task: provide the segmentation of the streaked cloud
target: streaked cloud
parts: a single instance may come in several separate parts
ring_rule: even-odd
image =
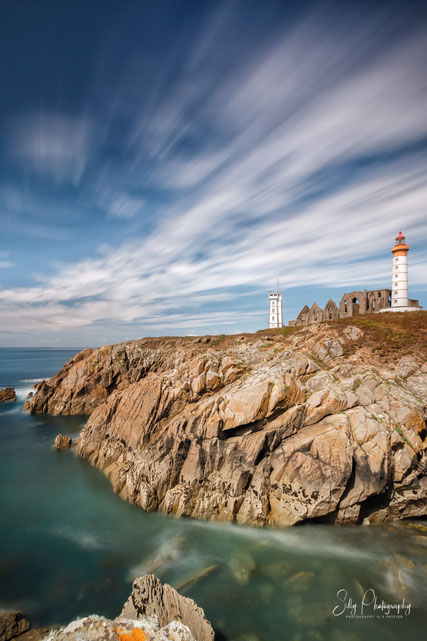
[[[327,288],[389,287],[391,279],[390,246],[402,226],[410,243],[410,286],[422,290],[426,286],[427,184],[424,168],[427,156],[427,78],[423,65],[427,52],[427,25],[411,21],[400,30],[401,13],[377,11],[368,22],[355,9],[338,6],[331,21],[320,7],[303,13],[290,26],[285,22],[256,38],[256,32],[239,28],[239,9],[223,5],[185,45],[178,39],[156,62],[156,75],[140,52],[133,52],[121,60],[120,81],[113,86],[104,70],[102,85],[91,89],[105,109],[96,114],[93,96],[88,95],[86,107],[73,115],[53,112],[13,116],[11,153],[37,173],[72,183],[79,189],[73,207],[82,217],[79,225],[122,225],[124,231],[119,240],[111,227],[111,239],[100,251],[71,262],[55,264],[50,272],[39,273],[32,286],[4,288],[0,293],[0,329],[9,330],[13,317],[18,331],[56,332],[63,336],[95,335],[101,331],[119,337],[124,330],[135,332],[237,331],[242,324],[255,329],[265,325],[265,308],[258,302],[278,276],[294,306],[313,302],[299,298],[299,288],[316,287],[318,303]],[[28,209],[28,197],[10,189],[4,206],[17,217]],[[141,68],[145,69],[143,88],[140,80]]]

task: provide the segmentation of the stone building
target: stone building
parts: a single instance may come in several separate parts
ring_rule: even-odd
[[[389,289],[379,289],[381,290],[361,291],[356,291],[344,293],[338,306],[331,298],[326,304],[323,311],[315,301],[310,309],[305,305],[299,314],[296,320],[288,322],[290,326],[303,326],[318,322],[354,316],[354,315],[380,311],[391,307],[391,295],[392,291]]]

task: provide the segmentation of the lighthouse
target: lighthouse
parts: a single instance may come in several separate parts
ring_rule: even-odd
[[[407,255],[409,248],[405,241],[405,237],[401,230],[395,239],[396,241],[394,247],[392,248],[393,258],[392,292],[391,307],[408,307],[408,268]]]
[[[383,312],[391,311],[396,312],[419,311],[423,308],[419,305],[418,300],[408,299],[408,265],[407,254],[410,249],[401,230],[395,239],[395,243],[392,249],[393,260],[391,306],[376,311]]]
[[[279,280],[277,283],[277,288],[275,292],[269,292],[269,328],[279,328],[283,327],[283,317],[282,298],[282,294],[279,285]]]

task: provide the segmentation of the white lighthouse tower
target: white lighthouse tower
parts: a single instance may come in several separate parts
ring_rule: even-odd
[[[405,241],[405,237],[400,230],[396,238],[396,243],[392,249],[393,257],[392,296],[391,303],[391,307],[408,307],[408,268],[407,255],[409,248]]]
[[[392,288],[391,303],[391,307],[385,308],[377,311],[382,312],[392,311],[394,312],[417,311],[422,310],[422,307],[418,305],[418,300],[408,299],[408,262],[407,255],[410,248],[406,243],[405,237],[400,230],[395,240],[395,244],[392,249],[393,257]]]
[[[269,292],[269,328],[279,328],[283,327],[283,320],[282,297],[282,293],[279,286],[279,281],[277,281],[277,288],[275,292]]]

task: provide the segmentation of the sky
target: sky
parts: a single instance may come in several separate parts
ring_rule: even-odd
[[[427,72],[427,10],[424,2],[320,2],[265,0],[1,0],[0,15],[0,346],[94,346],[152,335],[182,335],[255,331],[268,326],[268,293],[280,278],[286,323],[315,300],[322,308],[331,296],[337,303],[345,291],[391,287],[392,247],[396,235],[402,228],[409,244],[409,294],[427,308]]]

